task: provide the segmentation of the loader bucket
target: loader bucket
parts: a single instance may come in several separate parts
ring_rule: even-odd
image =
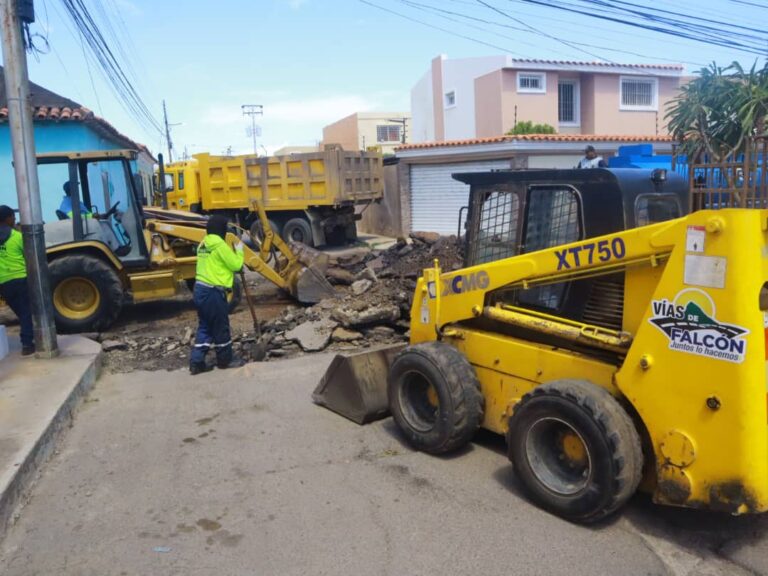
[[[292,295],[300,302],[306,304],[313,304],[327,298],[332,298],[336,296],[336,292],[327,280],[324,275],[313,267],[309,266],[302,268],[296,276],[294,285],[290,287]]]
[[[365,424],[386,417],[388,413],[387,380],[389,368],[397,353],[404,349],[405,343],[349,355],[339,354],[334,358],[313,394],[313,401],[359,424]]]

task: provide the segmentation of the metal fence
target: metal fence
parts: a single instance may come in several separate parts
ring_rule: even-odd
[[[695,161],[690,164],[675,163],[673,169],[688,178],[690,192],[690,211],[705,209],[740,208],[768,208],[768,136],[751,139],[744,154],[729,157],[721,162],[709,162],[706,157],[700,162]]]

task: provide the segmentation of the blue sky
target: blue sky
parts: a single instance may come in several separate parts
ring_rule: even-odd
[[[167,2],[144,0],[83,0],[109,39],[110,26],[129,57],[122,61],[144,101],[158,119],[162,118],[161,100],[166,99],[171,122],[181,123],[171,131],[177,151],[222,153],[229,145],[235,153],[248,153],[252,147],[240,106],[244,104],[263,104],[262,135],[257,142],[271,151],[284,145],[315,144],[322,136],[322,126],[358,110],[409,110],[409,89],[427,69],[432,58],[442,53],[454,58],[498,54],[505,50],[517,57],[586,60],[597,58],[556,40],[587,43],[602,47],[582,49],[615,62],[684,62],[689,71],[713,61],[726,65],[735,59],[750,66],[755,56],[563,13],[510,0],[485,0],[552,37],[485,24],[460,24],[418,7],[414,3],[470,14],[478,18],[518,28],[521,24],[471,0],[369,0],[375,4],[452,32],[431,28],[355,0],[238,0]],[[51,51],[29,58],[30,79],[87,106],[133,139],[147,144],[153,152],[165,151],[162,135],[144,127],[128,115],[101,76],[93,58],[84,56],[84,50],[64,12],[63,0],[36,0],[35,32],[47,36]],[[732,0],[658,0],[653,4],[662,9],[686,11],[719,21],[726,19],[746,26],[767,21],[768,9],[738,4]],[[641,56],[619,53],[608,49],[635,52]],[[750,0],[767,6],[765,0]]]

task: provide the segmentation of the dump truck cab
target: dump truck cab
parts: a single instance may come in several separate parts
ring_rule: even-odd
[[[472,266],[681,217],[686,213],[688,205],[687,182],[676,174],[660,170],[628,169],[521,170],[455,174],[454,178],[471,186],[465,237],[465,267]],[[500,290],[488,295],[489,300],[505,302],[612,329],[620,329],[622,324],[623,274],[617,274],[547,285],[527,290]],[[558,271],[576,269],[583,263],[606,260],[621,247],[596,244],[583,251],[562,251]]]

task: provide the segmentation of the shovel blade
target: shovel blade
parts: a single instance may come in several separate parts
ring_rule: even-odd
[[[253,361],[259,362],[264,360],[267,356],[267,344],[261,340],[257,340],[251,345],[250,352],[250,356]]]
[[[389,368],[397,353],[404,348],[404,343],[349,355],[339,354],[334,358],[313,394],[313,401],[359,424],[364,424],[386,417],[388,412],[387,380]]]
[[[332,298],[336,296],[335,290],[321,273],[313,267],[304,267],[299,273],[293,290],[293,294],[299,302],[307,304],[314,304],[326,298]]]

